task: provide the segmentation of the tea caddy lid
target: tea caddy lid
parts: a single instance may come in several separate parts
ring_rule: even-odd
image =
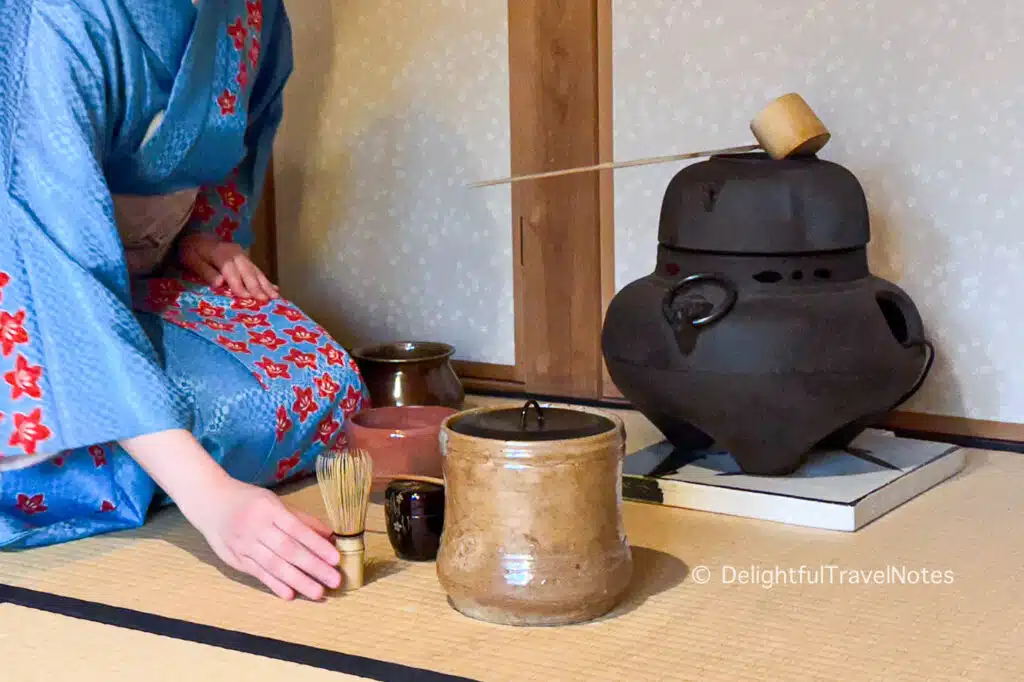
[[[536,400],[528,400],[522,407],[472,412],[453,418],[447,427],[453,432],[467,436],[506,441],[548,441],[577,439],[598,435],[615,429],[616,425],[612,420],[594,413],[569,408],[541,407]]]
[[[398,479],[390,482],[385,491],[385,497],[387,504],[392,505],[395,511],[402,516],[412,518],[424,516],[440,516],[444,514],[445,494],[444,486],[434,483],[419,481]]]

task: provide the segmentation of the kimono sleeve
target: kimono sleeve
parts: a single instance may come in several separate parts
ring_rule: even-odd
[[[166,377],[153,345],[132,312],[127,267],[103,170],[105,154],[116,134],[118,77],[117,41],[71,3],[25,2],[0,4],[0,133],[0,455],[0,470],[72,449],[191,425],[191,408]]]
[[[264,4],[249,2],[249,25],[260,25],[260,31],[249,46],[247,53],[250,63],[257,62],[251,71],[256,74],[248,101],[248,125],[245,139],[246,154],[231,176],[218,183],[201,187],[193,214],[183,233],[201,232],[216,235],[223,241],[236,243],[247,249],[251,248],[254,236],[252,222],[262,195],[276,135],[283,117],[283,90],[293,70],[292,38],[290,25],[282,3],[273,3],[273,14],[262,15]]]

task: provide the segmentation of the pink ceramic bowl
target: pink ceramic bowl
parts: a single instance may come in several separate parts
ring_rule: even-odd
[[[375,488],[398,475],[442,476],[442,460],[439,439],[440,428],[443,421],[458,410],[441,406],[388,406],[366,409],[350,417],[346,426],[346,436],[349,447],[365,450],[373,460]]]

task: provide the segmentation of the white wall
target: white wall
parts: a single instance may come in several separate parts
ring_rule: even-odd
[[[802,93],[833,132],[833,140],[820,156],[850,167],[865,187],[873,217],[872,265],[875,273],[901,284],[918,304],[939,354],[926,387],[905,408],[923,412],[1024,423],[1024,260],[1021,255],[1024,202],[1024,138],[1024,3],[1019,0],[631,0],[614,0],[615,159],[619,160],[751,143],[748,121],[770,98],[794,90]],[[654,265],[659,205],[667,182],[681,166],[669,165],[616,171],[616,281],[618,288],[650,272]]]
[[[346,345],[409,338],[446,341],[456,346],[459,359],[514,365],[514,322],[510,189],[469,190],[466,182],[508,175],[510,154],[507,7],[506,0],[446,0],[431,2],[408,0],[300,0],[287,5],[294,29],[296,70],[286,94],[286,115],[275,151],[276,210],[282,287]]]

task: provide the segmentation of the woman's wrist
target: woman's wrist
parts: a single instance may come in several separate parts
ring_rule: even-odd
[[[211,493],[220,487],[230,484],[233,480],[227,473],[209,454],[190,432],[185,430],[169,430],[123,440],[119,443],[126,451],[170,497],[187,517],[195,506],[209,503]]]

